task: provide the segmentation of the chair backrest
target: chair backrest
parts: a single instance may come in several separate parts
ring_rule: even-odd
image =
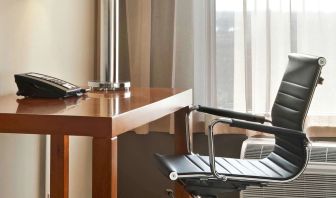
[[[272,109],[272,125],[297,130],[303,132],[303,126],[306,115],[316,87],[319,83],[322,66],[324,66],[326,61],[324,58],[314,56],[298,54],[289,54],[289,60],[287,68],[284,75]],[[308,157],[307,142],[301,138],[289,135],[275,135],[275,146],[273,151],[267,158],[285,167],[292,167],[291,170],[292,174],[291,178],[297,177],[304,169],[309,159]]]
[[[316,86],[317,86],[319,80],[322,67],[326,62],[324,58],[314,56],[298,54],[288,54],[289,60],[287,68],[284,75],[278,92],[274,103],[272,109],[272,124],[276,126],[293,129],[297,130],[302,131],[305,118]]]

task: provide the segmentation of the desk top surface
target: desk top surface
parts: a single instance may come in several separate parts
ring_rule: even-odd
[[[74,97],[63,99],[47,99],[27,98],[19,97],[13,94],[0,97],[0,114],[20,114],[43,115],[77,116],[98,117],[113,117],[130,111],[162,100],[184,92],[185,91],[180,89],[158,88],[132,88],[129,92],[119,91],[95,92],[90,92],[82,97]]]
[[[99,92],[89,92],[84,96],[76,98],[76,97],[64,99],[36,99],[19,97],[13,94],[0,97],[0,131],[9,131],[12,133],[28,133],[49,134],[54,130],[60,130],[70,135],[87,135],[92,136],[98,134],[90,132],[94,129],[104,131],[102,136],[110,135],[112,130],[114,136],[142,125],[179,110],[192,104],[192,90],[187,90],[164,88],[131,88],[130,92],[119,91]],[[45,133],[44,130],[50,130]]]

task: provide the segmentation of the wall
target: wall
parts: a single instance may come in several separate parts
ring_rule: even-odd
[[[93,79],[94,51],[94,18],[95,14],[94,1],[88,0],[19,0],[0,0],[0,95],[12,93],[16,91],[13,74],[33,71],[52,75],[80,85],[85,85],[89,79]],[[0,134],[0,197],[21,198],[21,197],[30,198],[44,197],[44,177],[45,137],[36,135],[16,135]],[[81,198],[81,190],[91,184],[76,182],[88,180],[89,174],[82,174],[85,169],[77,168],[83,166],[90,170],[91,163],[87,155],[78,154],[78,149],[90,150],[89,138],[71,138],[70,149],[70,169],[75,171],[70,176],[70,196],[77,195]]]

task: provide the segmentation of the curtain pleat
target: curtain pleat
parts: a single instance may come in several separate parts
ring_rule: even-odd
[[[324,86],[319,86],[313,100],[306,127],[320,125],[326,127],[331,127],[330,121],[328,125],[313,118],[320,114],[332,115],[336,110],[336,105],[328,105],[331,99],[336,99],[336,83],[333,76],[336,72],[334,51],[336,51],[336,23],[334,19],[336,15],[336,1],[324,0],[300,0],[296,1],[288,0],[194,0],[172,1],[148,0],[126,0],[128,41],[131,73],[131,79],[133,86],[193,88],[195,104],[232,109],[244,112],[251,112],[268,116],[270,111],[288,60],[287,54],[291,52],[299,52],[323,56],[327,58],[328,64],[323,70],[323,75],[327,81]],[[172,123],[173,117],[169,116],[138,130],[142,133],[149,131],[172,131]],[[215,117],[207,115],[194,114],[194,131],[203,132],[207,130],[207,123]],[[219,133],[234,133],[254,135],[257,133],[222,126],[215,130]]]

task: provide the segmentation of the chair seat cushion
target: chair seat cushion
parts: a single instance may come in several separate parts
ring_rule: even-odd
[[[216,170],[219,174],[223,174],[230,177],[249,178],[277,180],[286,180],[290,178],[298,172],[299,168],[286,160],[284,164],[284,159],[278,160],[271,155],[268,157],[260,160],[248,159],[236,159],[230,158],[216,157]],[[200,174],[208,176],[212,175],[211,173],[208,156],[192,155],[190,154],[173,156],[175,155],[165,155],[155,154],[156,159],[160,163],[161,171],[168,176],[172,172],[176,172],[180,176],[195,175],[199,176]]]

